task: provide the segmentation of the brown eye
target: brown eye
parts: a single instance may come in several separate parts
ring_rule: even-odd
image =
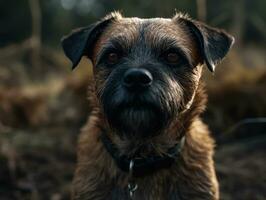
[[[113,64],[117,63],[119,58],[118,54],[113,52],[111,53],[109,53],[107,57],[108,61],[108,63]]]
[[[172,64],[174,64],[178,63],[179,59],[179,55],[177,53],[171,52],[169,53],[167,53],[166,58],[167,62],[168,62]]]

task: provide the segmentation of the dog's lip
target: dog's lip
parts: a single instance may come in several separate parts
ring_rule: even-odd
[[[141,105],[143,106],[137,106],[133,105],[135,106],[125,106],[122,108],[120,109],[123,110],[127,110],[136,111],[137,112],[138,111],[153,110],[155,109],[151,107],[153,106]]]
[[[121,110],[127,110],[132,109],[132,111],[137,111],[137,110],[141,111],[148,110],[146,111],[152,110],[157,112],[161,112],[161,108],[160,104],[159,99],[155,97],[155,95],[150,92],[135,94],[126,92],[128,91],[120,90],[120,92],[115,94],[113,97],[110,97],[111,102],[111,107],[108,108],[110,108],[115,112],[121,112]]]
[[[117,110],[117,112],[125,111],[126,110],[130,110],[135,112],[142,111],[153,111],[151,110],[155,111],[159,110],[158,106],[155,106],[157,105],[150,102],[144,102],[134,101],[136,102],[132,102],[122,103],[118,106],[116,110]]]

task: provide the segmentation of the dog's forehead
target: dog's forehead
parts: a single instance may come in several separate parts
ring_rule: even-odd
[[[189,38],[186,32],[181,24],[168,18],[151,18],[147,19],[137,18],[122,18],[115,21],[106,29],[102,35],[101,40],[103,43],[114,38],[125,38],[125,41],[134,43],[136,41],[140,38],[145,38],[145,42],[156,42],[156,40],[160,40],[164,38],[171,38],[175,40],[181,42],[186,42]]]

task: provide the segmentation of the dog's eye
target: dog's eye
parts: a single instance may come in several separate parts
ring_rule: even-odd
[[[177,53],[173,52],[168,52],[167,54],[166,52],[165,58],[168,63],[173,64],[177,64],[179,61],[179,55]]]
[[[113,52],[109,53],[107,56],[107,60],[109,64],[113,64],[117,63],[119,59],[119,55],[117,53]]]

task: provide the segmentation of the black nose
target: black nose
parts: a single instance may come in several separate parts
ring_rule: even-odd
[[[123,85],[126,87],[131,89],[134,88],[138,89],[145,88],[151,85],[153,80],[152,74],[147,70],[142,68],[132,68],[125,72],[123,80]]]

